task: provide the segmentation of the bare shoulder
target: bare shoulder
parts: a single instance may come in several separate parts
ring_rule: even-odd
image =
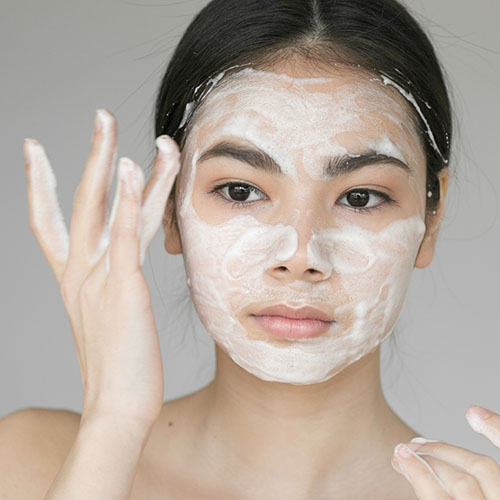
[[[26,408],[10,414],[0,419],[0,498],[19,499],[39,499],[44,497],[71,448],[78,432],[80,421],[80,414],[66,410],[54,410],[38,408]]]

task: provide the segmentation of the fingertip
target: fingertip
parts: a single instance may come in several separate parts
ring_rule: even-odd
[[[135,167],[135,162],[129,158],[127,157],[120,157],[118,163],[119,168],[120,172],[124,173],[126,172],[133,171]]]
[[[469,425],[476,433],[483,434],[485,433],[485,423],[483,419],[479,415],[476,411],[477,406],[469,407],[466,413],[466,419]]]
[[[404,473],[398,461],[394,456],[391,460],[391,464],[394,470],[399,473],[399,474],[404,475]]]
[[[477,405],[473,405],[468,408],[466,412],[466,416],[469,415],[469,416],[474,415],[475,417],[479,417],[482,420],[486,420],[495,414],[491,411],[481,406]]]
[[[115,121],[114,115],[111,112],[104,108],[98,108],[95,113],[96,121],[96,125],[102,130],[108,130]]]
[[[166,159],[174,155],[179,156],[180,152],[177,144],[172,138],[167,135],[164,135],[157,137],[155,141],[158,152],[162,159]]]
[[[478,407],[476,406],[478,405],[471,405],[467,407],[465,414],[466,417],[468,417],[474,412],[474,408]]]
[[[48,158],[44,148],[40,142],[34,139],[26,138],[24,142],[25,165],[30,174],[38,177],[42,176],[49,184],[55,186],[55,178]]]
[[[37,140],[29,138],[25,138],[23,144],[23,149],[25,156],[30,158],[32,157],[34,153],[36,148],[40,146],[40,144]]]
[[[134,192],[139,192],[139,193],[143,190],[145,182],[145,177],[143,172],[139,165],[138,165],[131,159],[127,157],[120,157],[118,164],[119,178],[124,183],[127,188],[128,193],[128,187],[132,187]],[[130,185],[127,183],[130,182]]]

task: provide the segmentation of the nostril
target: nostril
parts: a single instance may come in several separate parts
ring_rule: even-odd
[[[307,272],[312,275],[320,274],[320,271],[319,271],[315,269],[308,269]]]

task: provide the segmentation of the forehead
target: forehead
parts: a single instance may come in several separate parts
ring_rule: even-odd
[[[327,155],[372,149],[378,144],[394,144],[407,161],[416,160],[423,149],[407,103],[398,92],[385,86],[380,78],[361,71],[336,71],[332,74],[313,78],[253,69],[246,69],[225,77],[213,91],[209,93],[192,118],[186,146],[200,150],[216,142],[219,138],[236,137],[255,143],[280,162],[296,162],[299,155]]]

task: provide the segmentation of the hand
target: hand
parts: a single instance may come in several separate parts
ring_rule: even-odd
[[[404,444],[396,446],[394,456],[391,463],[398,472],[404,475],[411,484],[419,500],[500,500],[500,467],[492,458],[458,447],[442,442],[415,438],[407,445],[414,450],[409,450],[409,455],[406,459],[403,454],[407,449]],[[500,416],[477,406],[468,407],[466,415],[469,424],[474,430],[488,439],[500,449]]]
[[[117,133],[116,122],[112,114],[104,110],[97,111],[91,152],[75,196],[69,237],[57,198],[55,177],[43,148],[37,141],[26,139],[24,146],[31,228],[56,277],[71,324],[82,380],[84,397],[82,419],[92,416],[119,418],[148,427],[154,423],[163,405],[163,374],[159,341],[152,311],[150,293],[141,269],[146,250],[160,225],[168,196],[179,169],[179,152],[176,143],[165,135],[156,140],[158,150],[152,175],[146,186],[142,169],[131,160],[122,158],[119,163],[119,180],[110,216],[108,218],[108,199],[115,168]]]

